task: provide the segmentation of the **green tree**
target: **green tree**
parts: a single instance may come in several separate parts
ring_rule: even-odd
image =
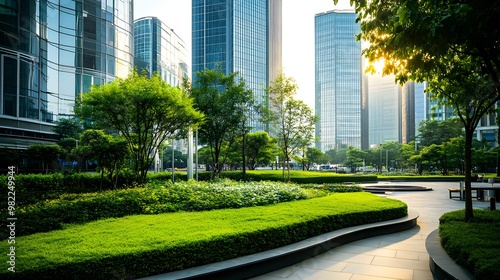
[[[147,170],[152,165],[154,151],[167,139],[186,131],[190,127],[194,129],[203,121],[203,114],[194,109],[192,99],[183,91],[179,88],[168,85],[157,73],[150,78],[145,75],[140,75],[134,71],[125,79],[118,79],[105,85],[93,87],[89,93],[81,95],[75,109],[76,116],[92,123],[96,128],[118,131],[126,140],[132,155],[133,168],[138,183],[142,184],[146,179]]]
[[[402,83],[409,81],[422,82],[426,80],[429,84],[428,90],[442,103],[454,108],[464,125],[465,133],[465,185],[466,189],[465,220],[473,219],[471,190],[470,186],[472,165],[472,136],[479,120],[500,99],[500,38],[498,21],[499,7],[497,1],[468,1],[394,0],[384,1],[383,6],[377,1],[353,0],[362,31],[359,38],[368,41],[371,45],[362,53],[372,61],[383,59],[385,64],[383,72],[387,74],[395,74],[396,80]]]
[[[268,132],[256,132],[248,134],[246,143],[247,144],[246,152],[248,161],[249,169],[254,170],[257,164],[267,165],[274,161],[275,157],[275,151],[277,139],[269,136]]]
[[[365,152],[358,148],[355,148],[351,146],[347,149],[347,157],[345,161],[344,160],[344,165],[349,168],[352,173],[356,172],[357,167],[361,166],[363,165],[363,161],[366,154]]]
[[[247,119],[246,115],[249,102],[252,98],[252,92],[247,86],[245,82],[242,78],[238,78],[238,73],[231,73],[226,76],[223,72],[222,68],[219,64],[216,70],[208,69],[195,73],[195,78],[192,85],[186,82],[184,85],[190,93],[190,95],[194,100],[196,109],[204,113],[206,120],[199,128],[199,140],[201,144],[207,144],[210,149],[213,163],[213,171],[212,178],[219,175],[223,167],[225,159],[221,159],[221,152],[225,143],[231,146],[236,138],[242,134],[242,127],[247,127],[246,123]]]
[[[418,129],[419,133],[418,137],[419,141],[419,145],[424,146],[429,146],[432,144],[438,145],[448,141],[453,138],[459,137],[463,136],[463,125],[458,118],[453,118],[442,121],[430,120],[422,121],[419,125]]]
[[[56,121],[55,122],[56,126],[52,130],[57,134],[58,138],[58,139],[69,138],[78,139],[83,131],[82,125],[74,118],[62,118]]]
[[[48,173],[50,166],[56,164],[58,158],[64,155],[64,151],[59,145],[55,144],[32,144],[28,149],[28,153],[31,158],[40,162],[43,170]]]
[[[281,73],[274,81],[271,81],[270,87],[266,89],[269,97],[269,106],[266,114],[266,120],[269,121],[273,133],[278,139],[278,144],[283,155],[284,164],[283,167],[283,177],[285,180],[285,168],[289,171],[286,180],[290,181],[290,167],[289,163],[292,157],[314,140],[314,131],[315,125],[318,120],[318,116],[314,115],[313,110],[302,101],[294,99],[297,89],[297,85],[294,79]]]
[[[314,164],[322,164],[328,162],[328,161],[325,155],[320,149],[308,147],[306,152],[306,156],[308,160],[308,164],[307,169],[310,169],[311,165]]]

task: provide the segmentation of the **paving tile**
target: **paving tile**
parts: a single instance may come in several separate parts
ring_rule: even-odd
[[[413,279],[413,269],[397,268],[393,267],[379,266],[375,265],[353,264],[348,264],[342,272],[349,273],[369,276],[382,277],[397,279],[406,280],[406,279],[411,280]]]
[[[307,268],[319,270],[332,271],[342,271],[348,263],[344,262],[343,262],[331,260],[325,260],[317,258],[312,258],[307,260],[306,260],[298,264],[301,268]]]
[[[415,260],[419,260],[420,258],[420,254],[419,252],[402,250],[398,250],[396,253],[396,258],[407,259]]]
[[[290,276],[298,270],[301,268],[297,265],[293,265],[293,266],[286,267],[281,269],[270,272],[264,275],[266,276],[282,279],[286,278]],[[259,277],[251,278],[257,280],[266,280],[266,278],[261,278],[265,276],[259,276]]]
[[[429,265],[428,261],[424,261],[407,259],[394,258],[380,257],[376,256],[371,264],[374,265],[402,268],[416,269],[423,270],[429,269]]]
[[[396,278],[379,277],[374,276],[360,275],[353,275],[351,279],[349,280],[393,280]]]
[[[338,272],[328,271],[319,270],[304,268],[298,270],[293,274],[289,277],[285,279],[290,280],[333,280],[331,279],[340,280],[350,280],[353,274],[349,273]]]
[[[353,263],[370,264],[372,261],[374,257],[373,255],[359,254],[340,252],[331,250],[323,254],[316,257],[320,259],[329,260],[347,262]]]
[[[397,250],[386,249],[376,248],[367,247],[354,245],[355,244],[356,243],[352,243],[353,245],[344,245],[333,249],[331,249],[338,252],[342,252],[360,254],[371,255],[380,256],[395,257]]]
[[[414,270],[414,275],[413,280],[434,280],[434,277],[431,271],[429,270]]]

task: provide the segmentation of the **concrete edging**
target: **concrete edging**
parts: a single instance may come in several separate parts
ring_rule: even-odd
[[[441,245],[438,232],[438,228],[430,233],[426,239],[425,246],[426,244],[426,249],[429,255],[429,263],[430,269],[434,276],[438,279],[455,279],[459,280],[468,279],[472,280],[476,279],[474,275],[454,262],[448,255],[444,249]]]
[[[143,280],[189,279],[246,279],[286,267],[316,256],[338,246],[351,242],[367,238],[406,230],[414,227],[417,223],[418,213],[414,211],[409,211],[408,216],[397,219],[352,227],[342,229],[311,238],[292,244],[267,251],[220,262],[187,269],[143,278]]]

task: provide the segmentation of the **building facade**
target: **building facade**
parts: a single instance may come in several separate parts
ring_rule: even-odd
[[[155,17],[144,17],[134,21],[134,64],[137,68],[139,72],[145,71],[150,75],[153,73],[157,73],[169,84],[173,86],[181,86],[183,78],[189,78],[190,72],[190,68],[187,59],[187,50],[185,42],[171,29],[164,23]]]
[[[383,76],[379,74],[367,75],[368,81],[367,85],[368,95],[369,117],[369,138],[370,146],[376,146],[388,142],[401,142],[402,134],[402,90],[400,86],[395,83],[395,79],[393,75]]]
[[[316,126],[316,148],[325,151],[333,149],[340,149],[351,147],[367,149],[367,143],[362,143],[362,139],[368,139],[364,135],[367,131],[367,121],[364,117],[367,103],[362,94],[362,76],[361,43],[356,41],[355,34],[360,33],[360,27],[356,20],[357,15],[351,11],[331,11],[315,15],[315,111],[320,119]]]
[[[89,92],[91,85],[100,85],[113,80],[117,77],[126,77],[133,66],[133,38],[132,34],[133,0],[33,0],[31,1],[0,1],[0,148],[8,148],[25,149],[34,143],[54,143],[57,139],[52,131],[55,121],[72,116],[76,98],[81,93]]]
[[[259,104],[263,104],[267,101],[265,89],[270,83],[282,70],[281,63],[281,0],[192,0],[192,78],[195,79],[195,73],[207,69],[215,69],[217,64],[220,64],[225,74],[237,72],[244,79],[247,86],[252,90],[255,101]],[[260,131],[267,130],[264,124],[253,118],[250,124],[254,131]]]

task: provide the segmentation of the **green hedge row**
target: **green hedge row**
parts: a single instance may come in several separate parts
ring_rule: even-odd
[[[18,206],[31,204],[48,199],[55,199],[60,195],[66,193],[91,193],[106,190],[114,189],[113,185],[106,176],[101,187],[101,179],[99,174],[91,173],[85,173],[63,174],[58,173],[54,174],[19,174],[15,175],[16,191],[16,203]],[[350,182],[356,183],[377,181],[377,177],[373,175],[355,175],[349,174],[345,175],[326,172],[291,171],[291,182],[302,184],[328,184]],[[247,180],[252,181],[283,181],[281,170],[268,170],[264,171],[247,171]],[[149,173],[147,178],[149,182],[166,182],[172,180],[172,174],[168,172],[160,173]],[[116,189],[130,188],[133,184],[133,178],[131,174],[122,174]],[[221,174],[221,178],[226,178],[238,181],[243,181],[243,173],[240,171],[226,171]],[[0,193],[8,194],[8,179],[7,175],[0,175]],[[211,172],[199,172],[198,177],[199,181],[206,181],[210,180]],[[176,182],[188,180],[186,173],[176,173],[175,178]]]
[[[465,210],[461,210],[445,213],[440,219],[439,234],[442,246],[451,258],[458,264],[472,272],[478,280],[493,280],[500,279],[500,271],[498,267],[500,263],[500,240],[497,235],[500,231],[500,210],[493,211],[489,210],[473,209],[474,219],[465,223]]]
[[[72,226],[64,230],[37,234],[16,238],[16,243],[23,244],[16,248],[16,273],[9,272],[5,269],[0,272],[0,279],[117,279],[138,278],[215,262],[271,249],[325,233],[347,227],[402,217],[407,214],[407,205],[400,201],[380,197],[367,193],[343,193],[329,195],[324,197],[265,206],[197,212],[184,212],[154,215],[141,215],[96,221],[83,225]],[[3,253],[9,250],[7,242],[1,242],[0,249]]]
[[[296,170],[290,172],[290,182],[302,184],[321,184],[344,183],[349,182],[353,183],[370,182],[377,182],[378,180],[376,175],[339,174],[332,172],[322,172],[300,171],[294,171]],[[267,170],[263,171],[259,170],[250,170],[245,173],[248,181],[283,181],[282,170]],[[221,177],[236,180],[243,180],[243,173],[240,171],[225,171],[221,173]],[[287,172],[285,172],[285,176],[287,176]]]
[[[54,174],[18,174],[14,175],[15,188],[16,194],[16,203],[18,206],[31,204],[48,199],[54,199],[65,193],[89,193],[114,189],[112,182],[106,177],[103,178],[103,183],[101,187],[101,178],[99,174],[93,173],[82,173],[66,174],[56,173]],[[129,188],[134,185],[132,176],[123,174],[120,178],[117,189]],[[171,173],[148,174],[148,181],[171,181]],[[7,175],[0,175],[0,192],[7,195],[8,189],[8,179]],[[176,178],[180,180],[186,180],[186,174],[175,174]]]
[[[343,192],[347,190],[341,186],[313,186],[304,189],[295,184],[287,184],[280,182],[256,182],[244,183],[225,180],[213,182],[179,182],[174,185],[169,183],[165,186],[148,187],[106,191],[94,193],[76,194],[63,194],[57,199],[47,200],[21,207],[16,212],[17,222],[16,237],[41,232],[45,232],[64,228],[65,224],[83,223],[106,218],[114,218],[137,214],[155,214],[182,211],[200,211],[218,209],[248,207],[266,205],[321,196],[334,191]],[[7,236],[9,228],[1,226],[0,233],[2,237]],[[362,191],[355,187],[346,191]]]

